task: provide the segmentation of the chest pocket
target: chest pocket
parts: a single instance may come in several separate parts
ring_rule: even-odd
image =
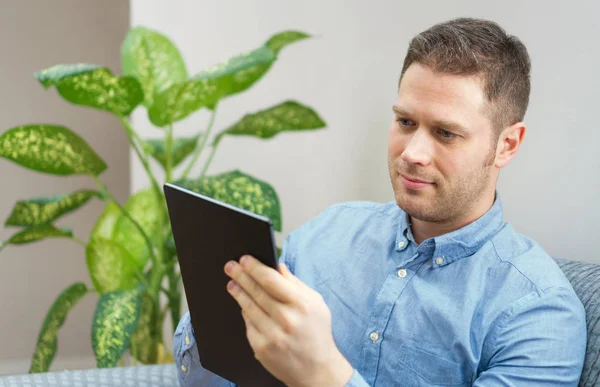
[[[397,372],[408,380],[414,380],[413,384],[407,382],[407,385],[461,386],[470,386],[471,376],[468,365],[454,362],[412,346],[404,344],[395,354],[396,360]]]

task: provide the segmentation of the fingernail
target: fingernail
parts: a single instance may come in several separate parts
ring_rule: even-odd
[[[247,255],[243,255],[245,256],[242,256],[240,260],[240,264],[244,265],[245,264],[246,264],[248,260],[248,256]]]
[[[227,285],[227,289],[231,291],[232,290],[236,287],[236,283],[232,280],[233,281],[229,281]]]
[[[231,262],[228,262],[225,266],[225,272],[229,274],[232,270],[234,266],[234,263],[230,261]]]

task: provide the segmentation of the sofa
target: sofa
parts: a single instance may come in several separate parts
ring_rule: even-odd
[[[171,365],[153,365],[104,369],[95,369],[79,371],[67,371],[28,375],[15,375],[0,377],[0,387],[45,387],[49,386],[80,387],[118,387],[122,386],[135,387],[170,387],[177,386],[177,380],[175,366]],[[586,357],[579,385],[587,387],[600,386],[600,296],[600,265],[561,259],[555,259],[570,281],[586,310],[588,337]]]

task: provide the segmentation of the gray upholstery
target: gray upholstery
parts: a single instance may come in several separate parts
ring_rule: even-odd
[[[586,357],[582,374],[580,381],[579,386],[596,386],[600,384],[600,298],[598,298],[600,290],[600,265],[575,261],[555,259],[569,280],[585,308],[586,314],[587,332],[588,330]]]
[[[171,387],[178,386],[174,364],[166,365],[103,369],[94,369],[82,371],[69,371],[41,374],[0,377],[0,387],[40,387],[53,386],[86,387],[117,387],[122,386],[143,387]],[[555,259],[570,281],[586,310],[588,337],[587,351],[584,367],[579,385],[586,387],[600,385],[600,300],[598,296],[600,292],[600,265],[581,262]]]
[[[172,363],[167,365],[159,365],[132,367],[121,367],[106,369],[94,369],[79,371],[67,371],[25,375],[10,376],[0,377],[0,387],[87,387],[174,387],[178,386],[175,367]]]

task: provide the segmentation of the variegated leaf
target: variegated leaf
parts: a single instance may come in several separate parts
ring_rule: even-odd
[[[5,226],[21,226],[25,227],[51,223],[62,216],[79,208],[89,201],[91,198],[96,197],[103,199],[103,195],[100,192],[91,190],[81,190],[68,195],[58,195],[31,199],[19,201],[15,204],[11,213],[5,223]]]
[[[175,45],[164,35],[144,27],[138,26],[130,29],[121,47],[122,65],[124,74],[137,78],[143,87],[145,98],[144,105],[148,107],[152,105],[155,95],[166,89],[175,83],[184,81],[187,77],[187,70],[181,54]]]
[[[279,199],[273,187],[267,183],[237,170],[213,176],[209,176],[199,179],[178,180],[175,184],[195,192],[211,197],[215,199],[252,212],[270,218],[276,231],[281,231],[281,209]]]
[[[137,289],[126,291],[116,291],[107,293],[102,295],[97,305],[93,320],[92,329],[92,345],[96,359],[98,368],[103,368],[114,367],[130,344],[131,338],[139,320],[141,305],[141,292]]]
[[[59,93],[64,99],[73,103],[111,112],[120,116],[127,116],[143,101],[144,95],[141,85],[136,78],[129,76],[115,77],[109,68],[85,64],[60,64],[36,73],[35,76],[45,87],[56,86]]]
[[[106,164],[80,136],[64,126],[38,124],[40,125],[28,125],[12,128],[0,135],[0,156],[8,159],[24,167],[45,173],[57,175],[65,175],[88,174],[97,176],[107,169]]]
[[[125,208],[132,218],[135,219],[148,236],[151,242],[155,247],[160,245],[162,228],[164,223],[164,216],[165,212],[163,210],[164,202],[159,202],[155,192],[151,189],[145,189],[137,192],[128,199]],[[149,249],[143,236],[131,220],[121,214],[115,224],[112,239],[127,250],[135,260],[139,269],[143,269],[151,256],[151,252]]]
[[[68,313],[88,291],[86,285],[82,283],[75,283],[61,293],[51,307],[46,316],[39,334],[35,350],[32,359],[29,371],[31,373],[47,372],[53,360],[57,350],[58,335],[58,331],[63,324]]]
[[[92,237],[86,248],[86,261],[91,279],[95,289],[100,294],[104,294],[111,291],[118,290],[129,290],[134,288],[139,282],[136,275],[137,263],[133,256],[121,245],[111,240],[100,237]]]
[[[297,131],[323,128],[325,123],[314,110],[295,101],[287,101],[262,111],[244,116],[241,120],[220,134],[220,136],[225,134],[234,135],[249,135],[265,139],[270,138],[284,131]]]
[[[149,120],[157,126],[162,127],[186,117],[201,108],[206,107],[213,109],[219,100],[228,96],[244,91],[250,87],[263,76],[277,59],[278,54],[284,46],[309,37],[309,35],[295,31],[286,31],[273,36],[262,46],[249,52],[235,56],[226,61],[199,73],[186,81],[174,84],[163,92],[157,95],[153,104],[149,109]]]
[[[58,228],[49,224],[45,224],[27,228],[15,234],[7,241],[2,244],[6,245],[10,244],[17,245],[25,244],[40,241],[47,238],[66,237],[72,237],[73,233],[70,229],[63,227]]]
[[[157,314],[154,308],[154,304],[151,297],[146,293],[142,299],[142,303],[141,312],[138,324],[133,334],[131,348],[133,357],[144,364],[156,364],[158,359],[158,345],[161,339],[162,332],[156,332],[156,322]]]

